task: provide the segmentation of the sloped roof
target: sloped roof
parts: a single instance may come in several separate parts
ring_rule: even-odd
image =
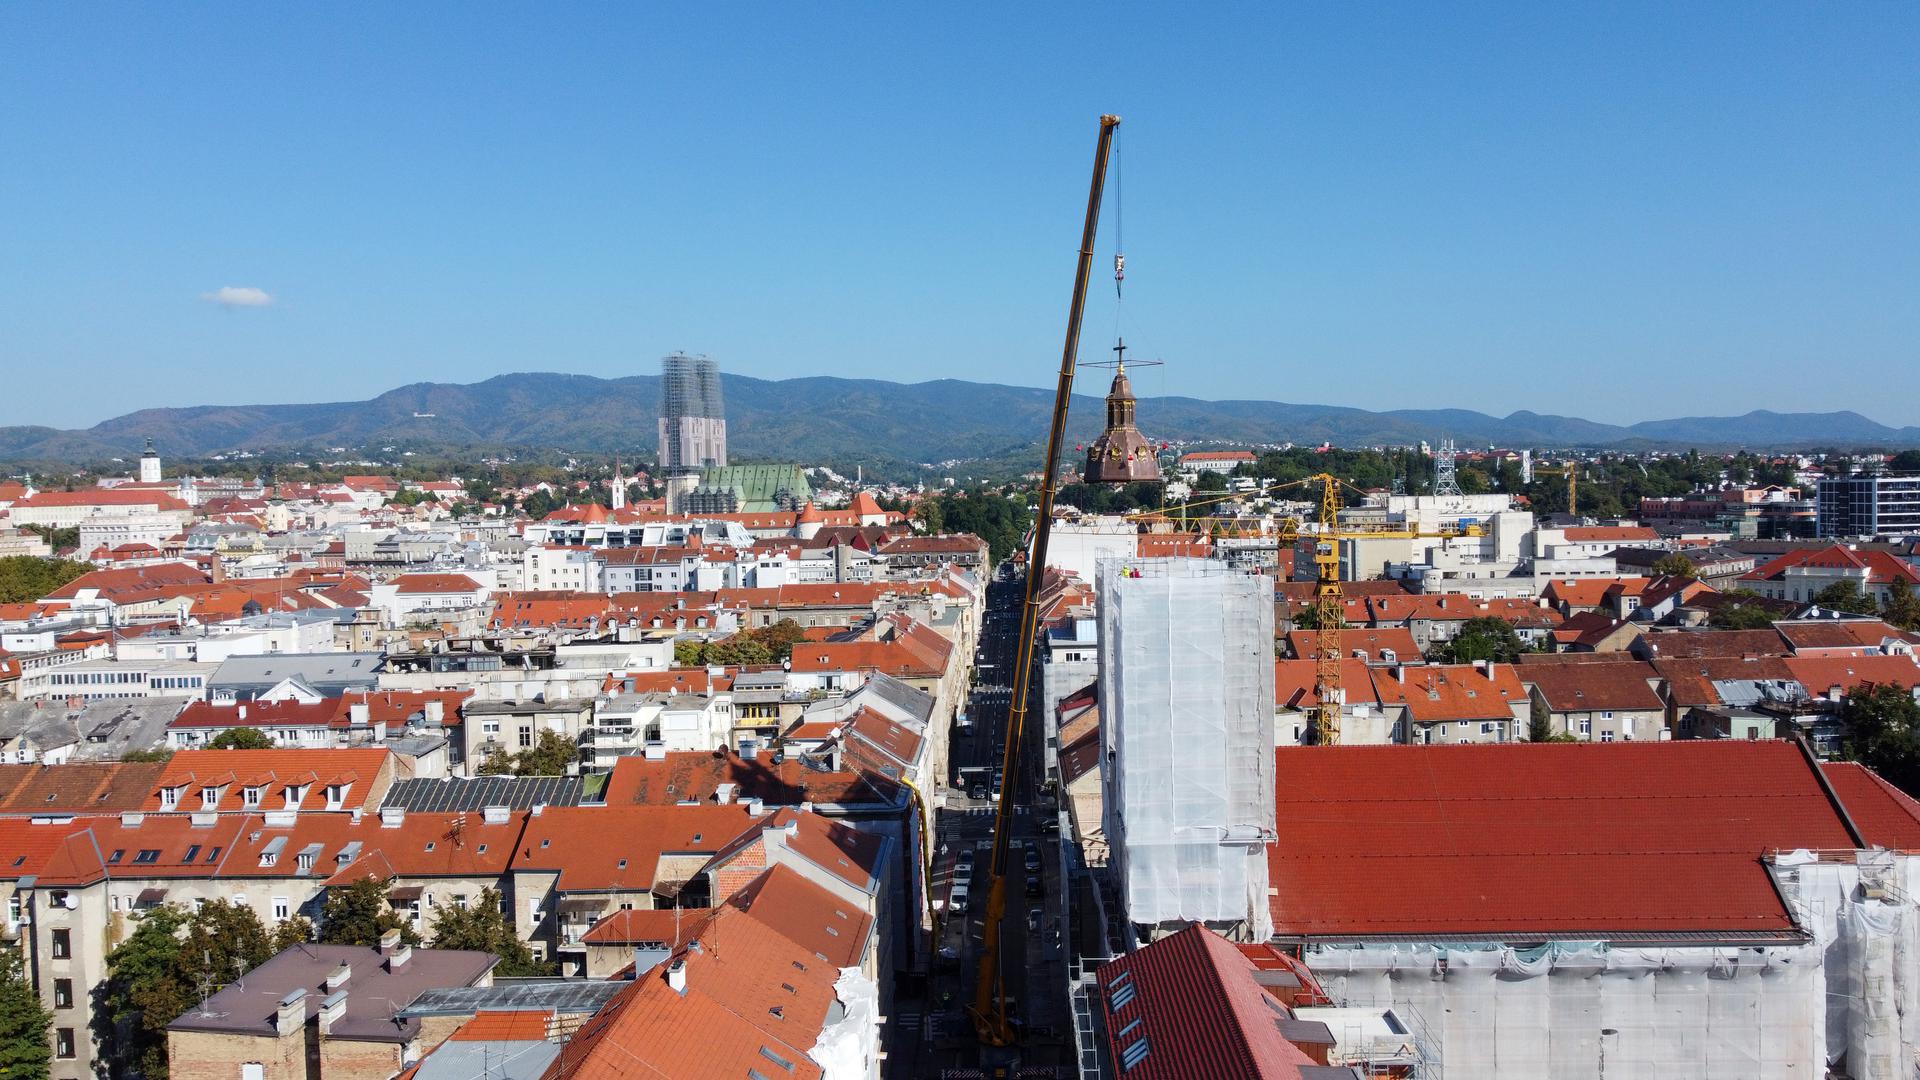
[[[1536,665],[1524,669],[1523,680],[1536,688],[1554,712],[1581,712],[1599,710],[1662,710],[1664,705],[1653,685],[1659,674],[1650,663],[1635,661],[1630,663],[1571,665]]]
[[[726,900],[728,904],[744,911],[809,952],[838,967],[859,967],[874,930],[874,919],[862,909],[838,897],[785,865],[773,865]]]
[[[1920,666],[1912,656],[1896,655],[1841,656],[1789,656],[1784,663],[1795,679],[1813,696],[1822,696],[1835,689],[1845,692],[1863,684],[1911,688],[1920,684]]]
[[[1471,665],[1429,665],[1403,668],[1404,680],[1395,679],[1390,672],[1378,669],[1372,672],[1374,689],[1382,705],[1403,704],[1413,723],[1473,721],[1512,721],[1514,703],[1525,702],[1527,694],[1512,665],[1495,664],[1487,674]]]
[[[1537,743],[1282,748],[1276,751],[1277,812],[1289,825],[1268,850],[1275,933],[1288,936],[1490,935],[1516,941],[1555,937],[1627,938],[1648,933],[1789,933],[1795,926],[1760,861],[1773,849],[1852,849],[1852,842],[1797,746],[1783,741],[1690,740],[1673,742]],[[1868,842],[1897,841],[1905,835],[1867,829]]]
[[[751,761],[730,750],[719,752],[669,752],[658,762],[638,755],[623,756],[615,760],[603,796],[608,806],[637,805],[668,806],[690,799],[711,801],[721,783],[735,784],[735,801],[760,798],[768,808],[795,807],[807,802],[818,804],[890,804],[898,800],[900,789],[891,779],[862,771],[818,769],[791,753],[778,762],[764,751]]]
[[[1186,928],[1101,966],[1096,972],[1108,1041],[1118,1062],[1131,1046],[1144,1042],[1144,1056],[1123,1074],[1131,1080],[1222,1080],[1257,1077],[1278,1080],[1301,1077],[1315,1062],[1283,1035],[1279,1022],[1292,1014],[1257,983],[1255,966],[1228,942],[1197,924]]]
[[[1920,584],[1920,574],[1908,563],[1887,551],[1875,548],[1859,550],[1835,543],[1823,548],[1800,548],[1787,552],[1743,575],[1742,580],[1753,581],[1782,580],[1790,569],[1807,568],[1857,572],[1864,572],[1866,583],[1873,585],[1884,585],[1896,580],[1903,580],[1912,585]]]
[[[1635,645],[1635,651],[1652,659],[1667,657],[1716,657],[1775,656],[1785,655],[1788,650],[1784,640],[1775,629],[1715,630],[1655,631],[1643,635]]]
[[[54,813],[114,813],[141,809],[166,765],[162,763],[87,762],[56,765],[32,764],[0,764],[0,814],[23,815]]]

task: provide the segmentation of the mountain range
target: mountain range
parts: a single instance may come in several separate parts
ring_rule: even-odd
[[[144,409],[78,431],[29,426],[0,427],[0,461],[80,461],[130,455],[149,439],[167,456],[193,458],[240,449],[300,451],[392,445],[633,453],[642,459],[654,448],[660,379],[649,374],[613,379],[551,373],[501,375],[473,384],[418,383],[355,402]],[[1186,397],[1141,398],[1138,423],[1150,438],[1235,444],[1401,445],[1452,437],[1462,446],[1648,449],[1670,447],[1785,449],[1797,447],[1888,447],[1920,445],[1920,427],[1891,428],[1853,412],[1809,413],[1752,412],[1736,417],[1681,417],[1622,426],[1523,411],[1500,417],[1459,409],[1382,411],[1258,400],[1205,401]],[[768,380],[728,374],[724,380],[731,452],[737,457],[879,467],[1031,453],[1046,431],[1053,396],[1049,390],[951,380],[912,383],[820,377]],[[1092,439],[1102,426],[1103,406],[1098,396],[1075,395],[1068,438],[1076,443]]]

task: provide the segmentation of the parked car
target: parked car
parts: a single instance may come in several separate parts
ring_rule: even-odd
[[[1030,898],[1040,898],[1044,896],[1044,885],[1041,877],[1036,874],[1029,874],[1025,880],[1025,895]]]
[[[1029,873],[1037,873],[1042,869],[1041,858],[1037,850],[1030,845],[1027,849],[1024,856],[1024,868]]]
[[[1038,907],[1031,907],[1027,913],[1027,927],[1029,931],[1038,931],[1041,927],[1043,915],[1042,909]]]
[[[964,887],[970,887],[973,870],[971,864],[960,864],[955,867],[952,876],[952,882],[955,886]]]
[[[978,801],[985,801],[988,797],[986,785],[975,785],[970,794],[972,799]]]
[[[951,888],[949,903],[949,912],[964,912],[970,910],[970,896],[969,885],[964,883],[957,883]]]

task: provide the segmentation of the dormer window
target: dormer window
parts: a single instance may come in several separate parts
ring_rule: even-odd
[[[186,786],[183,785],[164,787],[160,789],[161,810],[176,810]]]
[[[258,808],[261,804],[263,796],[263,787],[256,785],[250,785],[243,788],[242,794],[243,806],[247,808]]]
[[[202,789],[202,809],[210,811],[216,809],[224,790],[223,786],[212,786]]]
[[[310,785],[289,785],[286,789],[286,808],[291,809],[296,809],[305,801]]]
[[[351,786],[350,784],[330,784],[325,791],[328,810],[337,810],[343,809],[344,801]]]

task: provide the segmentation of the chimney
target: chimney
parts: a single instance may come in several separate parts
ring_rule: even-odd
[[[324,984],[326,990],[330,993],[338,990],[349,981],[351,973],[350,964],[342,963],[327,975]]]
[[[349,721],[352,726],[367,726],[370,722],[370,709],[368,703],[363,700],[358,702],[354,702],[349,705]]]
[[[389,974],[396,973],[404,969],[410,959],[413,950],[411,945],[402,944],[391,950],[386,961],[386,969]]]
[[[1398,682],[1403,683],[1406,681],[1406,668],[1404,664],[1395,663],[1390,669],[1392,677]]]
[[[444,726],[445,713],[443,701],[434,700],[426,703],[424,707],[424,715],[425,723],[429,726]]]
[[[756,797],[745,800],[744,805],[746,810],[749,815],[756,817],[760,816],[764,811],[764,803],[762,799]]]
[[[379,951],[384,954],[390,953],[400,946],[401,938],[401,931],[397,928],[384,931],[378,940]]]
[[[406,812],[404,807],[383,807],[380,812],[382,828],[400,828],[404,823]]]
[[[716,785],[715,794],[716,803],[720,805],[732,804],[737,785],[732,783],[722,783]]]
[[[237,720],[244,721],[247,717],[247,706],[244,704],[237,705],[236,716]]]
[[[331,1027],[344,1016],[348,995],[344,989],[331,994],[323,1000],[318,1016],[320,1034],[324,1036],[330,1033]]]
[[[304,1027],[306,1017],[305,1006],[306,991],[302,988],[295,988],[280,999],[278,1003],[274,1026],[277,1034],[283,1037]]]
[[[684,957],[673,960],[667,967],[666,979],[670,988],[676,992],[684,995],[686,991],[686,961]]]

